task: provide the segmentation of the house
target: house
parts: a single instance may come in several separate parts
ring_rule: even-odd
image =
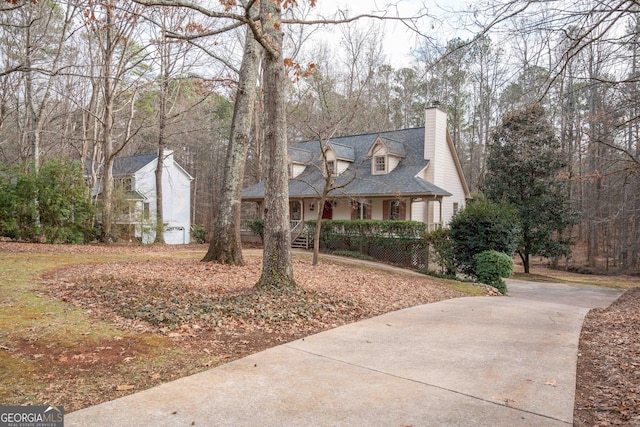
[[[448,130],[446,113],[435,107],[425,110],[425,127],[333,138],[324,142],[310,141],[291,144],[288,150],[290,179],[289,184],[290,218],[293,226],[306,220],[316,219],[318,210],[322,210],[322,219],[349,219],[412,220],[428,224],[430,229],[446,226],[453,215],[465,206],[470,194]],[[264,181],[243,190],[242,201],[255,203],[257,207],[256,214],[260,214],[264,197]],[[327,173],[331,173],[333,188],[323,206],[317,206],[326,181]]]
[[[155,174],[158,162],[158,153],[119,158],[115,159],[113,168],[114,184],[118,200],[114,203],[115,216],[114,227],[125,238],[136,239],[146,244],[154,242],[156,231],[156,179]],[[173,151],[165,150],[163,165],[162,187],[163,191],[163,205],[164,239],[166,244],[188,244],[190,240],[191,214],[191,182],[193,178],[174,159]]]

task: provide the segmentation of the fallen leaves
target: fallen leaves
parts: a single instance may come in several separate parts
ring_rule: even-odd
[[[640,349],[640,288],[634,288],[629,290],[606,309],[599,308],[591,310],[586,317],[580,339],[577,371],[576,404],[574,414],[574,426],[613,425],[640,426]]]
[[[173,339],[193,338],[204,331],[245,329],[286,334],[321,330],[390,311],[462,295],[458,292],[435,284],[433,279],[358,268],[325,262],[315,268],[306,260],[294,260],[297,281],[302,288],[276,295],[259,291],[253,287],[260,275],[261,261],[260,257],[246,257],[246,265],[241,267],[198,262],[194,260],[185,260],[107,263],[98,265],[79,265],[47,275],[46,280],[47,287],[52,294],[73,304],[91,310],[93,314],[105,318],[119,320],[122,325],[144,324],[147,329],[162,333]]]
[[[184,256],[195,249],[163,246],[143,247],[25,245],[0,242],[0,252],[46,253],[53,257],[61,253],[99,254],[102,261],[107,253],[129,256],[130,261],[70,265],[62,265],[44,275],[35,292],[83,309],[93,320],[68,337],[73,346],[39,339],[3,343],[11,357],[32,359],[40,354],[38,377],[49,375],[46,390],[36,390],[33,404],[43,401],[54,401],[69,410],[76,410],[185,376],[284,343],[364,318],[407,307],[464,295],[442,285],[439,280],[424,276],[408,275],[399,271],[391,272],[324,261],[314,268],[309,260],[294,258],[295,278],[301,289],[276,295],[257,291],[254,287],[261,272],[261,257],[250,252],[245,256],[246,266],[240,267],[198,262],[206,248],[200,248],[202,253]],[[115,336],[99,336],[89,325],[103,321],[122,330]],[[20,384],[8,399],[10,403],[19,402],[29,389]],[[64,319],[47,314],[47,325],[64,325]],[[87,262],[91,257],[83,256],[80,262]],[[34,382],[25,377],[23,384]],[[145,261],[132,262],[137,257]],[[64,256],[65,262],[74,257]]]

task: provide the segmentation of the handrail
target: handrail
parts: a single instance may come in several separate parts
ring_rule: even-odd
[[[303,221],[299,220],[290,220],[290,228],[292,233],[295,233],[299,227],[303,224]]]

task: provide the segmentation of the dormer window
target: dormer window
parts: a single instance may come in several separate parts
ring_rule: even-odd
[[[333,175],[337,175],[336,164],[334,160],[327,160],[326,165],[326,170],[329,174]]]
[[[313,160],[313,153],[310,151],[297,148],[291,148],[291,146],[288,150],[288,170],[290,179],[295,178],[302,174],[305,170],[307,165],[309,165]]]
[[[406,156],[406,152],[404,148],[404,144],[401,142],[377,136],[368,150],[368,157],[371,158],[371,171],[372,175],[379,175],[391,173],[400,163],[401,160]]]
[[[324,152],[321,159],[324,163],[323,174],[329,173],[332,176],[337,176],[345,172],[355,160],[355,153],[352,147],[327,141],[324,146]]]

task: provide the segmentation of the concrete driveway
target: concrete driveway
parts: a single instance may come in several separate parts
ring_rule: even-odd
[[[620,295],[621,291],[597,287],[528,282],[509,280],[510,297],[460,298],[394,312],[298,340],[171,383],[69,414],[65,418],[65,426],[441,426],[572,426],[578,340],[583,320],[589,308],[608,305]]]

